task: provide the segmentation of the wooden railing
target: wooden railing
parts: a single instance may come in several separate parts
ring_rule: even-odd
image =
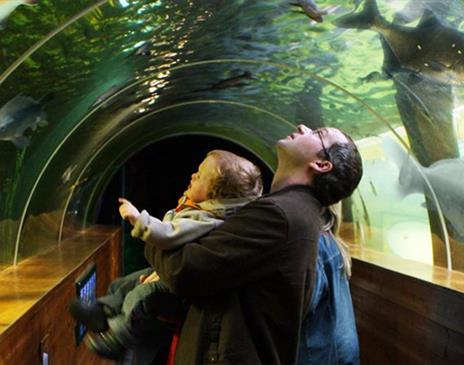
[[[374,251],[353,246],[351,251],[353,259],[353,275],[350,283],[355,310],[361,350],[361,364],[464,364],[464,274],[460,272],[450,271],[440,267],[427,265],[394,257]]]
[[[109,283],[120,274],[121,252],[121,233],[119,229],[108,227],[95,227],[79,233],[73,238],[65,241],[41,254],[29,258],[21,262],[16,266],[7,268],[0,272],[0,365],[25,365],[42,364],[42,353],[48,353],[48,364],[107,364],[112,363],[97,358],[82,345],[75,346],[75,324],[67,309],[69,301],[76,296],[75,282],[89,266],[95,264],[97,272],[97,295],[103,295]]]

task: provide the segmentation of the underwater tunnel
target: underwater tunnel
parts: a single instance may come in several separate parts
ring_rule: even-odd
[[[66,310],[66,302],[76,294],[76,283],[96,270],[95,290],[100,296],[113,278],[145,266],[141,244],[130,237],[129,227],[119,220],[117,198],[123,195],[156,216],[175,206],[200,161],[213,149],[227,149],[251,160],[261,168],[267,192],[276,166],[275,141],[293,132],[299,123],[312,128],[336,126],[353,137],[363,157],[364,177],[352,197],[342,202],[343,220],[340,236],[349,243],[353,260],[352,293],[361,345],[361,364],[464,363],[464,161],[464,2],[457,0],[219,0],[0,0],[0,364],[105,364],[87,353]]]

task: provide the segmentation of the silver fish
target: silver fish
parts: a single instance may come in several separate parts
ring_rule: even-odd
[[[291,5],[298,6],[300,7],[309,18],[317,22],[323,22],[323,16],[327,14],[327,12],[323,10],[319,9],[319,8],[313,0],[298,0],[298,3],[291,3]]]
[[[196,92],[212,90],[221,90],[236,87],[248,86],[247,80],[260,80],[249,71],[245,71],[241,74],[236,76],[221,80],[217,82],[206,88],[194,90]]]
[[[30,139],[23,135],[27,129],[35,130],[37,126],[41,127],[47,124],[45,111],[44,111],[40,102],[26,96],[18,95],[6,103],[0,110],[0,140],[10,141],[18,148],[23,148],[30,144]]]
[[[373,195],[377,196],[378,194],[374,184],[371,178],[369,178],[369,184],[371,188]]]
[[[392,159],[399,169],[399,187],[401,196],[404,197],[413,193],[423,193],[433,202],[433,196],[422,175],[423,174],[428,180],[437,198],[443,213],[452,228],[454,237],[463,242],[464,240],[464,159],[460,158],[439,160],[428,167],[423,167],[410,156],[406,152],[398,143],[389,138],[384,138],[382,142],[387,156]],[[437,210],[437,206],[430,206],[429,208]]]
[[[34,5],[38,3],[38,0],[0,0],[0,29],[4,27],[4,23],[5,24],[7,19],[10,15],[18,6],[23,5]]]
[[[71,178],[77,166],[77,164],[73,164],[66,169],[62,175],[61,179],[63,184],[68,184],[71,180]]]
[[[107,100],[115,94],[123,89],[126,85],[125,83],[121,83],[123,84],[119,84],[113,85],[103,93],[94,101],[90,107],[91,108],[95,107],[101,104],[102,109],[103,108],[107,108],[113,104],[119,99],[117,97],[114,101],[114,98],[111,102],[107,102]]]
[[[137,56],[150,56],[151,54],[150,50],[151,48],[151,44],[150,42],[146,42],[135,50],[133,54]]]
[[[387,62],[395,65],[396,71],[411,71],[438,82],[455,85],[464,84],[464,34],[441,23],[430,10],[425,10],[420,22],[415,28],[400,25],[388,22],[381,16],[375,0],[366,0],[362,12],[346,15],[336,20],[336,24],[341,28],[370,29],[380,33],[384,42],[384,56],[389,57],[389,51],[395,58],[394,62]]]

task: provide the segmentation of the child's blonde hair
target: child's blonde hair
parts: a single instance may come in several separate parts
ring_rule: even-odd
[[[261,173],[258,167],[248,160],[233,153],[222,150],[212,150],[206,155],[213,157],[217,163],[217,173],[213,180],[211,188],[208,194],[208,199],[248,198],[252,199],[256,199],[262,194],[263,188]]]

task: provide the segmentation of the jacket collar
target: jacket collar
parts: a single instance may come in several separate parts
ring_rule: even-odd
[[[308,185],[298,184],[292,184],[294,185],[289,185],[277,191],[263,195],[262,197],[272,196],[276,195],[281,194],[288,191],[299,191],[304,192],[308,194],[313,198],[322,206],[323,206],[319,199],[318,198],[314,188]]]
[[[263,195],[266,196],[270,196],[288,191],[294,190],[297,191],[303,191],[309,193],[315,197],[316,197],[315,191],[314,190],[311,186],[302,184],[295,184],[293,185],[289,185],[279,190]]]

